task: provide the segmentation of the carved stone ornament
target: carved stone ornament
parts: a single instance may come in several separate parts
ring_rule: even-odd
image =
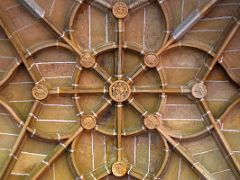
[[[201,83],[196,83],[198,84],[193,85],[192,89],[192,93],[193,97],[201,99],[202,98],[204,98],[207,94],[207,89],[205,85]]]
[[[128,13],[128,7],[125,3],[121,2],[118,2],[113,5],[113,9],[112,12],[113,10],[113,15],[117,18],[121,19],[126,17]]]
[[[157,115],[149,114],[151,115],[147,115],[144,119],[144,123],[145,127],[152,130],[153,129],[158,128],[156,127],[160,124],[160,120],[163,118],[161,116]]]
[[[93,129],[94,127],[95,129],[96,124],[96,120],[93,116],[89,115],[84,116],[81,120],[81,125],[84,129],[89,130]]]
[[[41,84],[38,84],[34,86],[32,90],[32,94],[35,99],[38,100],[43,100],[47,98],[48,94],[48,89],[45,85]]]
[[[121,177],[125,175],[127,171],[127,168],[125,163],[121,162],[115,162],[112,167],[112,173],[117,177]]]
[[[112,99],[117,102],[122,102],[126,101],[129,97],[131,93],[131,89],[128,83],[124,81],[120,80],[118,80],[114,82],[109,88],[109,94]]]
[[[154,54],[147,54],[144,58],[144,62],[147,67],[152,68],[156,67],[158,65],[159,61],[158,57]]]
[[[93,56],[89,54],[85,54],[82,58],[81,56],[80,62],[81,66],[88,69],[93,67],[94,66],[96,61],[94,56]]]

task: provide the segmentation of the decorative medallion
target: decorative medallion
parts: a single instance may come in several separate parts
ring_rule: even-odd
[[[113,5],[113,8],[112,12],[113,10],[113,15],[117,18],[121,19],[126,17],[128,13],[128,6],[123,2],[118,2]]]
[[[112,99],[117,102],[122,102],[126,101],[129,97],[131,93],[131,89],[128,83],[124,81],[120,80],[118,80],[114,82],[109,88],[109,94]]]
[[[112,173],[117,177],[121,177],[125,175],[127,171],[127,168],[125,163],[121,162],[115,162],[112,167]]]
[[[38,84],[34,86],[32,90],[32,94],[35,99],[38,100],[43,100],[47,98],[48,94],[48,89],[45,85],[41,84]]]
[[[158,115],[149,114],[151,115],[147,115],[144,119],[144,124],[146,128],[147,126],[147,128],[152,130],[153,129],[157,128],[158,124],[159,125],[161,118],[161,116],[156,116]]]
[[[81,121],[81,125],[84,129],[89,130],[93,129],[94,127],[95,129],[96,124],[96,120],[93,116],[89,115],[85,115],[87,116],[82,117]]]
[[[198,84],[193,85],[192,90],[192,95],[196,98],[200,98],[198,99],[204,98],[207,94],[207,89],[205,85],[201,83],[196,83]]]
[[[95,64],[95,57],[89,54],[85,54],[82,58],[81,56],[80,62],[81,66],[88,69],[88,68],[92,68]]]
[[[147,54],[144,58],[144,62],[147,67],[152,68],[156,67],[158,65],[159,61],[158,57],[154,54],[153,53],[151,54]]]

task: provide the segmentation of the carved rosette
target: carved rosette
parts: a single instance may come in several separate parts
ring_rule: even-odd
[[[158,65],[159,61],[158,57],[156,57],[158,56],[152,53],[151,54],[147,54],[144,58],[144,62],[146,66],[150,68],[154,68]]]
[[[128,83],[124,81],[120,80],[116,81],[109,87],[109,94],[112,99],[117,102],[122,102],[126,101],[129,97],[131,93],[131,89]]]
[[[128,6],[123,2],[118,2],[114,4],[113,7],[112,12],[113,10],[113,15],[117,18],[121,19],[126,17],[128,13]]]
[[[93,116],[89,115],[85,115],[87,116],[82,117],[81,121],[81,125],[84,129],[89,130],[94,129],[96,125],[96,120]]]
[[[48,89],[45,85],[41,84],[38,84],[34,86],[32,90],[32,94],[35,99],[38,100],[43,100],[47,98],[48,94]]]
[[[127,167],[125,163],[123,162],[115,162],[112,167],[112,173],[117,177],[121,177],[125,175],[127,171]]]
[[[193,85],[192,89],[192,93],[193,97],[200,99],[205,97],[207,94],[207,89],[205,85],[201,83],[196,83],[198,84]]]
[[[80,65],[83,67],[88,69],[93,67],[94,66],[96,61],[94,56],[93,56],[89,54],[86,54],[80,58]]]
[[[148,115],[144,118],[144,124],[146,128],[152,130],[157,128],[160,123],[160,120],[163,118],[159,115],[155,115],[152,114]]]

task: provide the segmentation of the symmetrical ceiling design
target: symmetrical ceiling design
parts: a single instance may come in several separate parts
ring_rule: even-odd
[[[123,179],[150,179],[178,180],[185,179],[231,180],[240,179],[240,27],[240,0],[85,0],[1,0],[0,5],[0,179],[52,179],[66,180],[77,179],[102,179],[106,180]]]

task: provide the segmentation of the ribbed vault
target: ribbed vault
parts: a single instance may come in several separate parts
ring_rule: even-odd
[[[227,180],[240,178],[240,88],[240,0],[121,0],[6,0],[0,2],[0,151],[0,179],[167,179],[218,179]]]

